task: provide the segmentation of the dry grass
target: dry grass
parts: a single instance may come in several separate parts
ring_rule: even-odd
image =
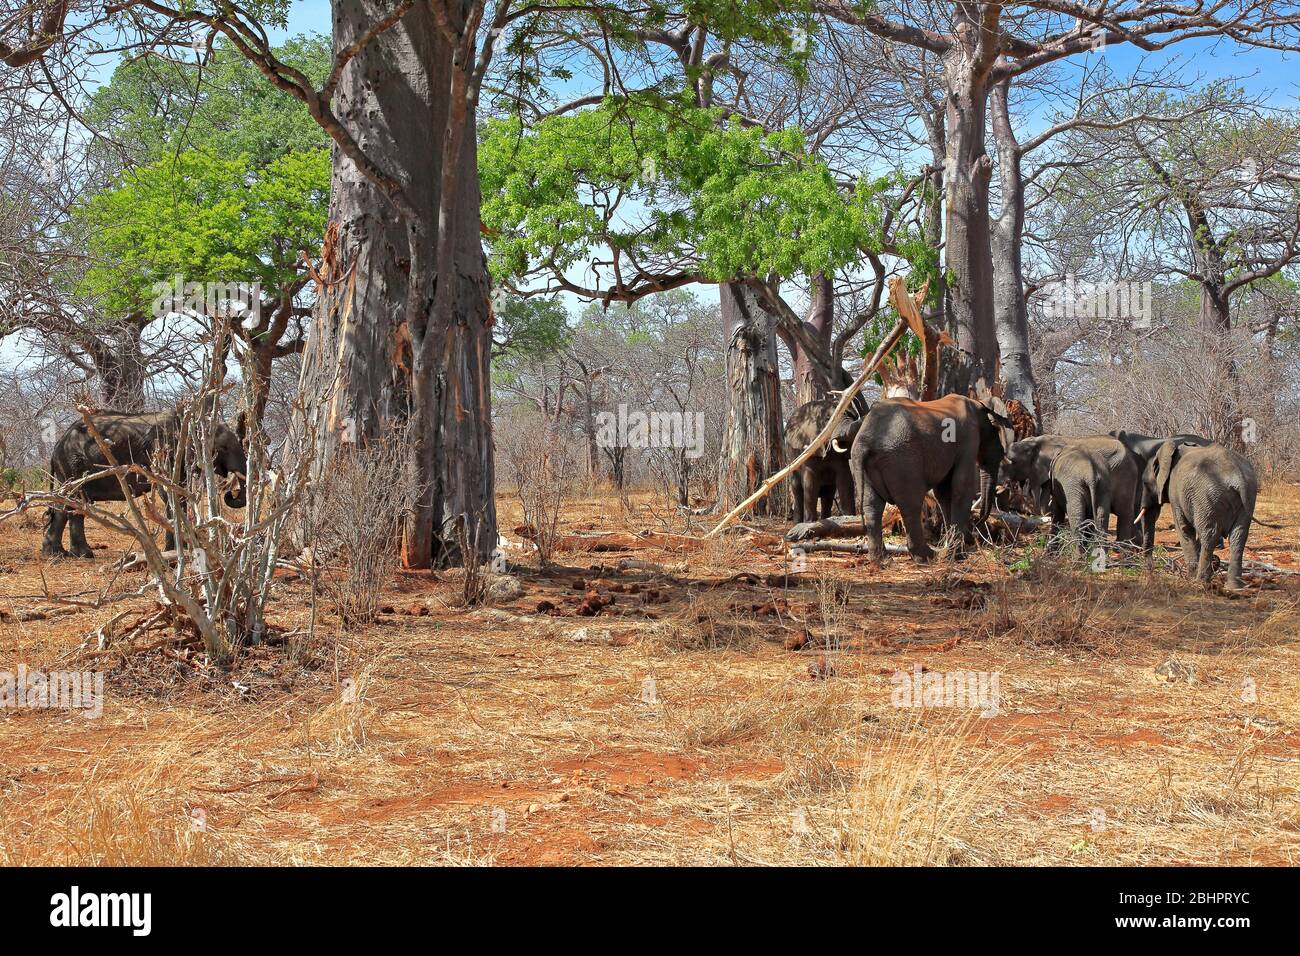
[[[556,553],[553,569],[518,572],[525,593],[485,608],[463,608],[456,574],[395,573],[381,599],[397,611],[352,634],[324,614],[307,647],[308,585],[288,581],[272,621],[304,648],[260,648],[227,673],[171,662],[165,682],[155,662],[109,672],[104,718],[0,710],[0,863],[644,864],[1294,864],[1300,861],[1300,639],[1300,579],[1268,575],[1234,598],[1165,572],[1123,567],[1095,575],[1066,561],[1022,564],[1031,548],[985,549],[958,563],[918,566],[902,556],[875,567],[847,556],[812,554],[803,582],[780,588],[724,581],[740,570],[779,575],[788,557],[741,531],[700,552]],[[53,666],[113,612],[109,608],[27,620],[20,616],[47,606],[41,580],[66,593],[92,592],[124,543],[100,532],[91,537],[110,546],[100,562],[44,562],[35,557],[40,531],[7,527],[0,548],[0,668]],[[986,718],[958,708],[907,710],[891,706],[891,674],[920,666],[931,672],[998,671],[1000,713]],[[635,495],[583,499],[566,510],[564,529],[659,528],[663,504]],[[1252,532],[1251,557],[1300,569],[1295,532]],[[624,587],[599,617],[578,617],[575,578]],[[1300,526],[1300,493],[1286,485],[1261,497],[1262,519]],[[1176,657],[1195,679],[1163,679],[1154,668]],[[782,640],[806,627],[814,643],[787,651]],[[519,522],[518,503],[502,497],[502,527]],[[624,556],[666,569],[617,571]],[[191,810],[205,811],[208,830],[191,830]]]

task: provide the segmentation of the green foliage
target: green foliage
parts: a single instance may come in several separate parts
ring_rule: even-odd
[[[494,309],[493,350],[496,356],[508,355],[529,360],[536,360],[560,350],[571,337],[567,310],[559,300],[540,298],[509,298]]]
[[[262,166],[285,154],[325,147],[330,140],[301,103],[272,86],[254,65],[233,48],[223,44],[215,47],[209,62],[200,69],[197,62],[180,63],[157,55],[126,60],[114,71],[111,81],[95,92],[86,114],[87,123],[126,149],[124,158],[116,147],[99,147],[109,164],[149,163],[192,147],[226,156],[247,154],[253,166]],[[328,74],[331,60],[329,36],[317,34],[293,38],[275,50],[276,56],[320,85]]]
[[[72,227],[87,247],[91,263],[79,281],[79,292],[98,298],[107,315],[146,314],[154,297],[153,285],[180,275],[192,282],[260,282],[266,294],[275,295],[301,281],[300,252],[319,249],[326,219],[330,173],[329,139],[300,102],[274,88],[236,49],[219,44],[205,65],[150,56],[125,61],[93,96],[86,119],[117,145],[97,147],[109,171],[116,170],[112,183],[76,208]],[[327,35],[296,37],[275,50],[278,57],[320,84],[329,72],[331,53]]]
[[[672,260],[714,282],[744,275],[810,275],[843,267],[857,260],[862,250],[879,248],[882,193],[894,184],[893,178],[859,182],[852,192],[841,190],[823,161],[808,153],[801,133],[793,129],[771,133],[727,121],[723,110],[695,108],[686,98],[643,94],[610,98],[594,110],[552,117],[526,128],[513,118],[487,123],[479,149],[484,221],[492,231],[493,272],[499,279],[522,277],[540,265],[560,271],[590,259],[594,249],[612,250],[635,261]]]
[[[291,285],[298,275],[299,252],[320,247],[327,210],[330,169],[329,151],[320,148],[286,154],[258,168],[247,153],[224,159],[195,149],[162,159],[124,175],[121,185],[93,196],[76,210],[76,220],[85,236],[91,263],[82,280],[80,292],[100,298],[109,314],[147,313],[156,282],[169,282],[177,273],[194,282],[260,282],[267,292]]]

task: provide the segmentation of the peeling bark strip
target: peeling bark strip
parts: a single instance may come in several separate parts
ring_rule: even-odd
[[[497,540],[490,410],[488,280],[479,237],[480,207],[475,138],[478,65],[464,47],[472,48],[480,7],[442,0],[414,5],[395,23],[389,5],[371,0],[334,0],[334,51],[346,68],[335,71],[335,115],[361,153],[384,171],[380,179],[336,146],[329,218],[337,236],[304,357],[303,392],[320,400],[315,425],[323,469],[340,445],[362,444],[409,421],[414,439],[411,464],[420,490],[403,537],[403,563],[416,568],[459,561],[462,534],[487,558]],[[381,32],[374,25],[393,22]]]
[[[720,465],[719,495],[723,503],[741,501],[762,484],[766,478],[781,467],[783,458],[783,427],[777,347],[777,316],[761,306],[754,292],[742,283],[726,283],[721,286],[722,317],[727,340],[728,405]],[[777,512],[785,503],[775,503],[773,513]]]

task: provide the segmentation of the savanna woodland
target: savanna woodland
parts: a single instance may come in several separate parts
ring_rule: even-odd
[[[10,865],[425,864],[1288,865],[1300,860],[1300,10],[1282,0],[255,0],[0,0],[0,863]]]

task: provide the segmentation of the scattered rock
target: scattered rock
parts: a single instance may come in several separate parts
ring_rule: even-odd
[[[786,637],[783,643],[785,649],[791,651],[799,651],[810,643],[810,636],[806,630],[801,630]]]
[[[551,613],[556,609],[556,605],[552,601],[543,599],[536,604],[536,609],[538,613]]]
[[[1154,672],[1159,680],[1170,683],[1182,682],[1195,683],[1195,669],[1174,657],[1154,667]]]
[[[512,575],[504,574],[493,574],[487,586],[487,598],[493,602],[504,602],[514,600],[524,594],[524,589],[518,578]]]

